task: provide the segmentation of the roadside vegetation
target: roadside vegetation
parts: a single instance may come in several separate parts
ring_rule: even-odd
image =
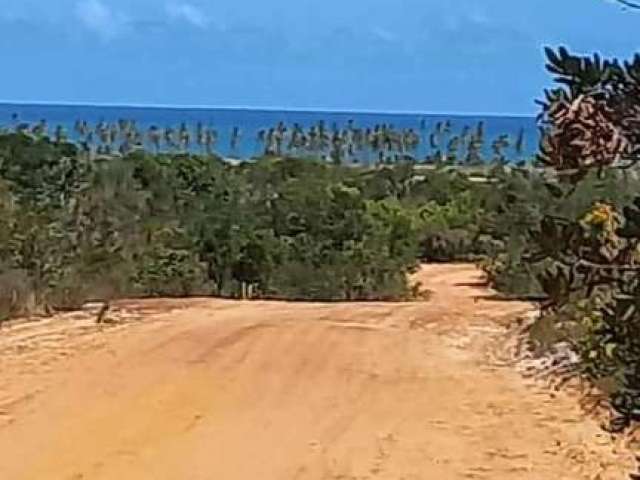
[[[541,125],[544,131],[539,159],[556,173],[556,182],[546,184],[557,206],[554,210],[543,212],[525,237],[521,258],[535,274],[536,282],[547,297],[542,317],[532,332],[546,331],[545,335],[532,338],[539,347],[560,342],[568,344],[579,356],[577,371],[588,378],[609,396],[610,404],[617,413],[610,427],[618,431],[640,417],[640,204],[637,162],[640,151],[640,54],[628,61],[603,60],[598,56],[578,57],[561,48],[557,51],[547,50],[548,69],[555,77],[557,87],[545,92],[541,115]],[[506,254],[507,264],[513,256]]]

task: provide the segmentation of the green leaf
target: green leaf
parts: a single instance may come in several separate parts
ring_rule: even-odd
[[[608,358],[614,358],[614,354],[618,346],[616,343],[607,343],[605,346],[605,353]]]

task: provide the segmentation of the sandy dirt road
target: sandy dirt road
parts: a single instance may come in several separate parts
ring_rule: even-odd
[[[0,330],[0,479],[5,480],[290,480],[370,480],[525,479],[529,480],[622,479],[632,466],[629,456],[581,414],[573,398],[551,395],[528,384],[513,369],[492,365],[485,353],[499,344],[504,325],[510,319],[531,309],[529,305],[488,300],[474,266],[425,266],[417,276],[433,294],[429,301],[404,304],[298,304],[209,300],[130,302],[123,306],[142,313],[142,319],[99,331],[80,315],[31,324],[15,324]]]

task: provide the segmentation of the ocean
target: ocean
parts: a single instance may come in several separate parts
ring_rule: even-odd
[[[184,122],[192,132],[199,123],[218,132],[215,152],[226,158],[248,159],[260,155],[265,148],[259,139],[259,132],[274,127],[281,122],[290,127],[296,123],[306,129],[323,121],[329,130],[334,127],[341,129],[349,125],[362,130],[384,124],[396,130],[413,130],[421,140],[413,155],[420,160],[433,153],[429,138],[438,123],[450,122],[450,130],[443,144],[463,131],[467,127],[474,132],[479,122],[483,122],[485,142],[482,148],[483,156],[490,159],[493,154],[492,142],[502,135],[507,135],[510,140],[509,145],[504,148],[505,157],[511,160],[529,158],[537,151],[539,135],[534,117],[522,116],[478,115],[456,115],[420,113],[272,110],[258,109],[161,107],[42,104],[22,104],[0,103],[0,128],[10,128],[19,123],[33,124],[45,119],[50,133],[58,124],[63,127],[71,139],[77,140],[78,134],[73,130],[77,120],[85,121],[92,127],[100,122],[115,123],[120,119],[134,121],[138,130],[143,133],[152,126],[178,129]],[[524,142],[519,151],[515,151],[516,138],[522,133]],[[236,141],[232,140],[234,128],[240,129]],[[192,144],[190,149],[195,151],[198,147]]]

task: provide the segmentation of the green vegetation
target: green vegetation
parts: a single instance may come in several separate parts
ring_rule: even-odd
[[[421,261],[447,261],[477,258],[486,251],[482,229],[485,207],[492,211],[498,206],[491,199],[494,186],[475,183],[464,173],[444,163],[420,172],[411,161],[372,168],[346,168],[334,163],[272,156],[234,166],[211,154],[165,153],[134,150],[120,154],[104,154],[67,141],[62,133],[49,139],[44,121],[32,128],[23,127],[0,135],[0,166],[1,230],[0,270],[2,317],[28,312],[75,308],[86,301],[131,296],[212,295],[236,298],[314,299],[319,300],[395,299],[411,297],[406,275]],[[465,163],[465,158],[452,150],[449,164]],[[132,132],[124,122],[119,132]]]
[[[579,356],[578,370],[611,397],[611,405],[616,412],[611,428],[619,431],[640,417],[640,206],[637,162],[640,151],[640,126],[637,113],[640,109],[640,55],[627,62],[603,61],[598,57],[576,57],[562,48],[557,51],[547,50],[548,68],[560,86],[547,92],[543,101],[541,123],[544,131],[540,159],[555,172],[554,179],[546,180],[532,191],[524,181],[514,194],[508,222],[514,230],[510,238],[511,246],[488,262],[487,269],[493,281],[501,288],[514,288],[515,283],[503,279],[511,271],[520,272],[523,285],[538,289],[546,295],[544,314],[532,330],[532,338],[540,349],[558,342],[566,342]]]
[[[25,131],[0,135],[0,313],[3,318],[17,314],[75,308],[89,300],[105,300],[125,296],[215,295],[228,297],[336,300],[408,298],[411,294],[406,278],[422,254],[428,257],[433,233],[465,228],[474,222],[472,200],[467,190],[470,183],[460,175],[437,171],[423,179],[416,178],[411,163],[373,170],[344,168],[305,160],[270,158],[233,166],[212,155],[129,153],[123,156],[94,156],[61,137],[52,139]]]

